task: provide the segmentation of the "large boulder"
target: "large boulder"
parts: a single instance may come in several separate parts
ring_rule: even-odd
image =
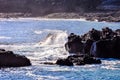
[[[82,40],[84,41],[91,40],[96,41],[100,40],[101,35],[101,31],[97,30],[93,28],[91,30],[83,35],[82,36]]]
[[[84,43],[83,52],[85,54],[90,54],[91,47],[94,41],[89,39]]]
[[[0,49],[0,67],[16,67],[29,66],[31,65],[30,60],[25,57],[26,56],[20,56],[22,55],[15,54],[11,51],[5,51],[4,49]]]
[[[73,66],[72,60],[71,62],[69,59],[58,59],[56,62],[57,65],[66,66]]]
[[[101,58],[120,58],[120,48],[119,50],[120,46],[120,38],[118,37],[114,38],[116,39],[110,40],[101,40],[93,43],[91,47],[91,51],[90,52],[93,56]]]
[[[80,36],[76,35],[73,33],[71,33],[68,37],[68,41],[65,45],[66,50],[70,53],[72,53],[79,54],[83,52],[83,43],[81,42],[82,38],[81,40]]]

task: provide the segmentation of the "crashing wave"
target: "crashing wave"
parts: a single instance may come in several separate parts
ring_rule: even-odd
[[[66,31],[62,31],[56,30],[58,31],[53,30],[53,33],[51,30],[50,34],[49,32],[45,39],[41,42],[38,44],[43,45],[52,45],[63,44],[61,45],[65,44],[66,40],[66,39],[68,35]]]

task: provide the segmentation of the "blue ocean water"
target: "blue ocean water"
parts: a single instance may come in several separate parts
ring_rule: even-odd
[[[80,35],[85,33],[89,31],[90,29],[94,28],[100,30],[104,27],[109,27],[113,29],[113,30],[120,29],[120,23],[99,22],[86,21],[74,20],[48,20],[28,19],[16,19],[14,20],[8,19],[6,20],[1,20],[0,23],[0,48],[3,48],[7,50],[11,50],[15,52],[14,53],[27,56],[31,61],[32,65],[32,66],[27,67],[13,68],[4,68],[0,69],[0,80],[120,80],[120,60],[114,59],[102,59],[102,64],[96,65],[92,64],[94,65],[75,66],[71,67],[65,66],[52,65],[48,65],[40,64],[43,62],[55,62],[58,58],[62,58],[67,56],[70,54],[64,50],[64,45],[67,39],[68,34],[72,32]]]

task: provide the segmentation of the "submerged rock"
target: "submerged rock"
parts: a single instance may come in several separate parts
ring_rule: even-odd
[[[4,49],[0,49],[0,67],[17,67],[30,66],[31,65],[30,60],[25,57],[26,56],[20,56],[22,55],[15,54],[11,51],[5,51]]]

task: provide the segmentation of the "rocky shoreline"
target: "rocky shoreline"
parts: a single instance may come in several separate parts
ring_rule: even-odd
[[[76,19],[85,18],[86,20],[93,21],[97,20],[98,21],[114,22],[120,22],[120,11],[96,11],[98,12],[94,12],[80,13],[56,13],[50,14],[45,16],[45,18],[59,18],[72,19]]]
[[[52,19],[56,18],[57,19],[78,19],[83,18],[89,21],[98,21],[102,22],[100,21],[113,22],[120,22],[120,11],[97,11],[93,12],[82,12],[84,13],[80,12],[81,13],[77,12],[68,12],[70,13],[67,12],[53,13],[48,14],[44,15],[42,15],[42,16],[38,14],[26,13],[0,13],[0,18],[8,18],[6,19],[13,18],[29,18],[29,17],[33,18],[37,18],[38,17],[42,19],[43,18]]]
[[[94,64],[101,64],[101,60],[97,59],[98,58],[115,58],[120,59],[120,49],[119,51],[120,45],[120,29],[115,30],[115,31],[107,27],[105,28],[103,28],[102,31],[101,31],[94,29],[94,28],[85,34],[83,35],[76,35],[73,33],[72,33],[68,36],[68,40],[65,45],[66,52],[67,50],[71,55],[64,59],[58,59],[56,62],[56,64],[61,65],[71,66],[76,65]]]
[[[86,20],[95,21],[95,20],[99,21],[116,22],[120,22],[120,5],[119,7],[120,0],[73,0],[75,1],[71,0],[23,0],[25,1],[17,0],[13,1],[7,0],[0,0],[0,18],[27,18],[31,17],[36,18],[36,17],[43,18],[47,18],[52,19],[50,18],[65,19],[76,19],[85,18]]]

